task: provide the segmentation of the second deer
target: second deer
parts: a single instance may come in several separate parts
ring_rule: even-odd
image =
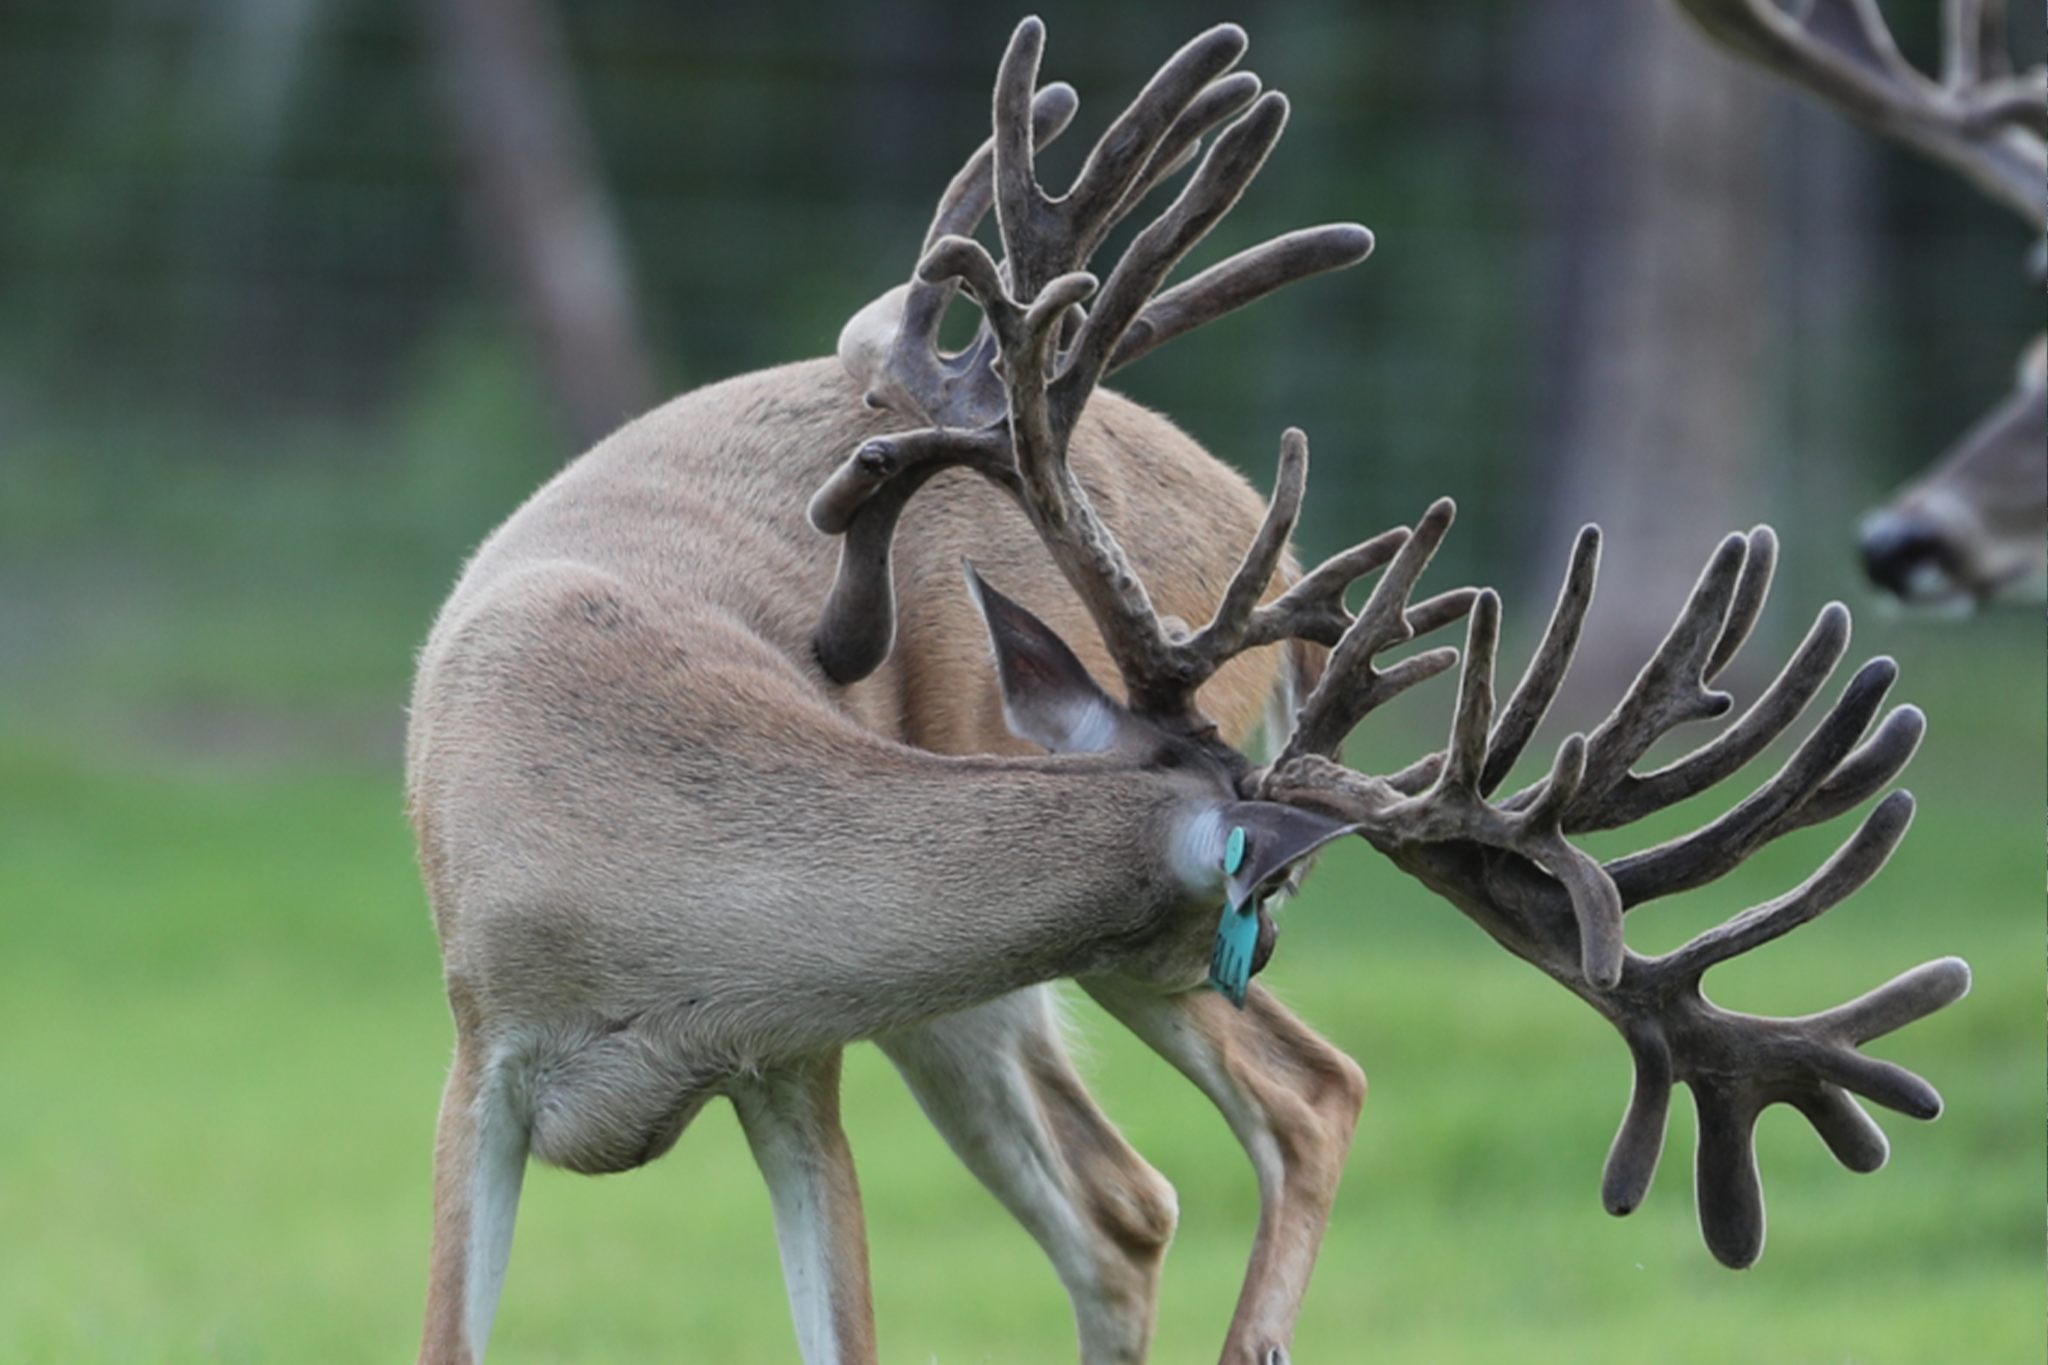
[[[1677,0],[1701,28],[1728,50],[1799,86],[1880,133],[1942,165],[2020,219],[2037,243],[2048,226],[2048,71],[2015,72],[2007,40],[2004,0],[1944,0],[1941,71],[1932,79],[1905,61],[1875,0],[1820,0],[1788,10],[1769,0]],[[2038,335],[2020,356],[2014,389],[1927,469],[1864,519],[1859,538],[1865,570],[1873,582],[1907,604],[1965,606],[2001,599],[2039,600],[2048,593],[2048,337]],[[2032,285],[2043,283],[2038,255]]]

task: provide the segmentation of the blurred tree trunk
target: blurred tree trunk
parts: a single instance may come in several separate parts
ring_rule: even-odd
[[[634,305],[628,255],[607,198],[579,106],[556,15],[545,0],[435,0],[433,18],[439,67],[462,169],[466,214],[473,233],[508,287],[567,435],[581,448],[648,406],[654,395],[653,378]]]
[[[1717,540],[1762,518],[1766,507],[1755,450],[1767,433],[1773,187],[1767,143],[1776,96],[1767,83],[1715,52],[1667,6],[1652,0],[1543,0],[1532,13],[1530,107],[1535,122],[1532,154],[1549,227],[1547,367],[1548,426],[1541,578],[1553,583],[1578,526],[1595,520],[1604,527],[1603,587],[1586,632],[1574,677],[1576,713],[1610,702],[1655,647]]]

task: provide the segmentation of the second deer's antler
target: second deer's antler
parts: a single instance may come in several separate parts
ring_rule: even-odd
[[[1703,973],[1824,913],[1875,875],[1910,823],[1911,795],[1893,791],[1817,874],[1789,894],[1740,914],[1664,956],[1644,957],[1625,947],[1620,920],[1628,907],[1717,879],[1775,837],[1848,811],[1892,780],[1911,757],[1925,725],[1916,708],[1900,706],[1871,728],[1897,670],[1884,658],[1865,665],[1777,774],[1731,811],[1691,834],[1603,864],[1573,846],[1566,834],[1623,825],[1697,794],[1735,772],[1786,731],[1823,686],[1847,649],[1848,615],[1838,604],[1825,608],[1792,659],[1755,705],[1713,741],[1651,774],[1630,771],[1652,743],[1682,721],[1725,714],[1731,700],[1707,688],[1743,643],[1764,601],[1776,545],[1767,527],[1723,542],[1663,644],[1615,711],[1590,735],[1565,739],[1543,780],[1497,803],[1489,801],[1560,686],[1592,593],[1599,537],[1583,531],[1544,642],[1503,714],[1495,720],[1492,675],[1500,621],[1498,598],[1483,592],[1472,612],[1456,717],[1447,749],[1391,779],[1365,777],[1332,761],[1371,673],[1370,648],[1340,648],[1288,748],[1262,778],[1259,795],[1334,813],[1508,948],[1578,994],[1620,1029],[1636,1062],[1635,1090],[1608,1161],[1602,1200],[1617,1215],[1639,1206],[1660,1158],[1672,1084],[1686,1083],[1698,1108],[1697,1200],[1704,1239],[1720,1261],[1741,1268],[1761,1254],[1765,1218],[1752,1138],[1758,1113],[1773,1102],[1798,1107],[1845,1166],[1865,1172],[1884,1164],[1887,1142],[1849,1092],[1919,1118],[1935,1117],[1941,1101],[1924,1080],[1856,1049],[1961,997],[1969,986],[1968,968],[1956,958],[1928,963],[1839,1008],[1799,1019],[1761,1018],[1720,1009],[1700,989]]]
[[[1902,56],[1876,0],[1812,0],[1789,11],[1771,0],[1677,0],[1707,34],[1733,52],[1801,86],[1882,133],[1952,168],[2039,231],[2048,224],[2048,205],[2042,198],[2044,174],[2048,174],[2048,93],[2041,69],[2015,74],[2006,44],[2004,0],[1944,0],[1942,68],[1937,79],[1921,73]]]

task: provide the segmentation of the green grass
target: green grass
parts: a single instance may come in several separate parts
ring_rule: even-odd
[[[1373,1088],[1294,1354],[1300,1360],[1612,1362],[2037,1363],[2044,1357],[2043,690],[2039,620],[1954,630],[1866,623],[1862,652],[1897,651],[1934,728],[1909,781],[1923,801],[1917,826],[1878,882],[1824,920],[1709,980],[1719,1000],[1780,1014],[1823,1008],[1933,955],[1962,953],[1978,974],[1969,999],[1877,1048],[1940,1085],[1950,1110],[1933,1125],[1884,1116],[1895,1155],[1874,1177],[1842,1172],[1797,1119],[1775,1110],[1761,1134],[1772,1234],[1761,1264],[1739,1275],[1713,1264],[1692,1227],[1687,1104],[1647,1206],[1625,1221],[1599,1211],[1598,1169],[1628,1089],[1626,1055],[1606,1024],[1356,846],[1335,853],[1292,907],[1269,982],[1368,1069]],[[450,1035],[391,759],[355,763],[283,745],[201,763],[116,707],[97,731],[30,740],[26,724],[0,726],[0,1362],[393,1361],[412,1352],[424,1279],[432,1123]],[[538,1169],[530,1179],[493,1361],[794,1360],[764,1196],[727,1110],[714,1108],[653,1168],[596,1181]],[[1063,1296],[1035,1248],[954,1163],[872,1049],[849,1058],[847,1110],[868,1201],[883,1359],[896,1362],[1040,1362],[1073,1356]],[[1209,1359],[1227,1322],[1256,1210],[1250,1174],[1215,1114],[1164,1065],[1078,1004],[1074,1009],[1103,1102],[1181,1192],[1183,1226],[1168,1265],[1157,1359]],[[1785,889],[1817,864],[1846,828],[1802,834],[1683,909],[1648,908],[1632,933],[1646,944]],[[299,705],[310,669],[252,673],[217,663],[205,695]],[[92,712],[90,684],[68,712]]]

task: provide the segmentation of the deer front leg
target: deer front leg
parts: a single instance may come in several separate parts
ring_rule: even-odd
[[[1161,1264],[1177,1220],[1173,1188],[1132,1149],[1090,1098],[1065,1051],[1049,987],[1034,987],[878,1040],[952,1150],[1044,1249],[1072,1302],[1083,1365],[1135,1365],[1146,1358],[1154,1325]]]
[[[840,1051],[831,1052],[777,1065],[726,1087],[755,1159],[769,1187],[780,1256],[800,1352],[805,1365],[874,1365],[876,1350],[863,1214],[854,1163],[839,1118]]]
[[[1244,1283],[1222,1353],[1224,1365],[1287,1365],[1287,1348],[1329,1216],[1365,1093],[1366,1079],[1356,1063],[1316,1035],[1254,982],[1241,1013],[1220,995],[1205,989],[1165,995],[1124,978],[1094,977],[1080,983],[1103,1007],[1196,1084],[1216,1104],[1253,1163],[1259,1185],[1262,1212]]]
[[[490,1066],[479,1043],[460,1036],[438,1123],[435,1163],[434,1218],[427,1307],[420,1357],[421,1365],[481,1365],[501,1292],[528,1152],[528,1127],[502,1074]]]

